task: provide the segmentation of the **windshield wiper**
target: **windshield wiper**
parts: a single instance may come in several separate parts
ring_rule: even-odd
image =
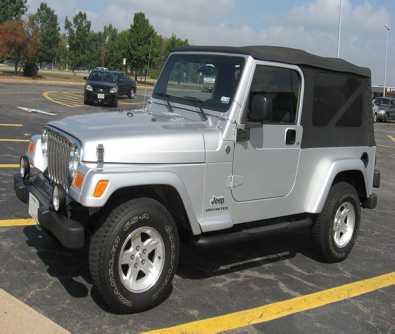
[[[185,96],[181,99],[194,103],[192,104],[199,109],[202,120],[207,121],[207,116],[202,106],[203,102],[205,102],[200,99],[195,97],[189,96]]]
[[[171,96],[165,93],[157,93],[156,95],[160,97],[164,98],[164,99],[166,102],[169,112],[174,113],[174,111],[173,107],[170,102],[169,99],[170,97]]]

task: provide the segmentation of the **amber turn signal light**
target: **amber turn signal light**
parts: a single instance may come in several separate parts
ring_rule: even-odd
[[[95,189],[94,196],[94,197],[98,198],[102,196],[106,189],[108,185],[109,181],[107,180],[100,180],[97,184]]]
[[[35,148],[35,143],[31,141],[30,143],[29,141],[28,148],[28,152],[32,154],[34,152]]]
[[[84,179],[84,174],[80,173],[82,172],[77,171],[74,177],[73,184],[74,187],[81,190],[82,186]]]

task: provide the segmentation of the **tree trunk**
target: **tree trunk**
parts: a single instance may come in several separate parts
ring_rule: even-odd
[[[18,73],[18,61],[15,61],[14,67],[15,65],[14,69],[15,71],[15,75],[19,74]]]

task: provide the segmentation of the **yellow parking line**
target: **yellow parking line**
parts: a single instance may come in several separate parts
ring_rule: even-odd
[[[394,142],[395,142],[395,136],[388,135],[387,137]]]
[[[174,327],[163,329],[144,332],[143,334],[186,334],[190,333],[197,334],[213,334],[236,329],[273,320],[304,311],[313,309],[375,291],[384,288],[395,285],[395,272],[393,272],[372,278],[359,281],[333,288],[271,304],[251,309],[211,318],[179,325]]]
[[[54,97],[51,97],[50,94],[55,94],[59,92],[53,92],[47,91],[47,92],[42,93],[43,97],[52,102],[60,105],[72,108],[76,107],[80,107],[84,105],[80,104],[77,105],[75,104],[62,103],[64,102],[58,100]]]
[[[25,139],[9,138],[0,138],[0,142],[20,142],[24,143],[26,142],[30,142],[30,139]]]
[[[23,124],[1,124],[0,122],[0,127],[23,127]]]
[[[19,168],[19,164],[0,164],[0,169],[10,169]]]
[[[37,225],[36,220],[32,219],[9,219],[7,220],[0,220],[0,227],[9,227],[22,226],[26,226]]]

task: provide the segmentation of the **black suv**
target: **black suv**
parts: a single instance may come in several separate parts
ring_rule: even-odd
[[[374,119],[377,123],[379,121],[386,122],[390,120],[395,120],[395,98],[391,97],[377,97],[377,98],[373,100],[373,113]]]
[[[101,70],[95,70],[90,73],[84,88],[84,103],[87,104],[94,104],[93,103],[109,105],[115,107],[118,105],[118,97],[124,95],[128,96],[130,98],[134,98],[136,93],[136,82],[128,77],[126,74],[117,71]]]

